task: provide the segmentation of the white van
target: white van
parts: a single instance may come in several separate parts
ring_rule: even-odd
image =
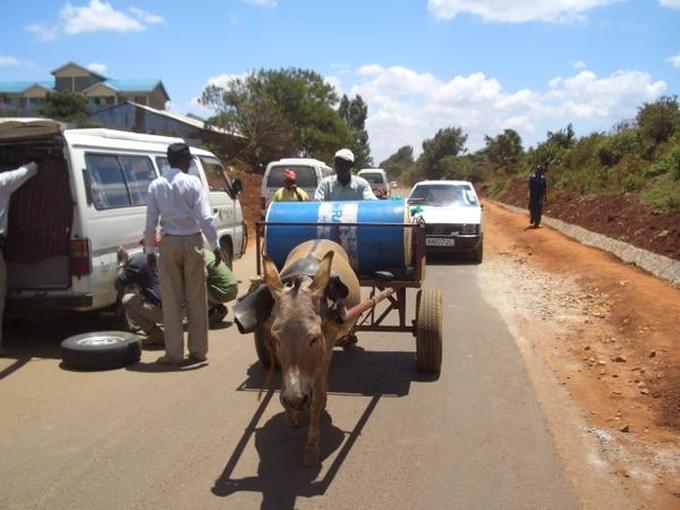
[[[268,163],[263,178],[261,188],[261,208],[262,218],[271,200],[273,195],[280,187],[284,186],[283,172],[287,169],[292,169],[296,174],[296,182],[297,186],[303,189],[313,201],[314,194],[319,183],[323,178],[334,174],[334,170],[321,161],[309,158],[287,158]]]
[[[84,311],[101,309],[116,304],[117,247],[124,246],[131,254],[140,253],[146,214],[146,196],[149,183],[158,176],[167,164],[166,153],[169,144],[184,141],[176,138],[105,129],[64,129],[61,123],[47,119],[0,119],[0,171],[34,159],[41,161],[39,190],[33,192],[36,196],[22,196],[23,187],[12,196],[5,258],[7,262],[7,306],[9,311],[30,309],[43,311],[72,310]],[[205,186],[216,222],[219,241],[228,262],[243,255],[247,241],[246,232],[238,196],[241,186],[239,180],[231,177],[214,153],[191,147],[194,163],[192,167]],[[21,214],[11,215],[15,208],[21,208]]]
[[[367,180],[377,198],[382,199],[388,199],[391,195],[391,188],[388,182],[385,170],[378,168],[366,168],[359,171],[357,175]]]

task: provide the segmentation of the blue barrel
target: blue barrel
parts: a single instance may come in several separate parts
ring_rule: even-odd
[[[411,264],[411,228],[363,225],[357,227],[307,226],[283,225],[281,226],[267,226],[265,233],[265,246],[264,251],[281,270],[287,256],[294,247],[305,241],[313,239],[329,239],[339,243],[346,251],[353,269],[361,276],[368,275],[378,270],[403,271]],[[400,224],[411,222],[409,211],[404,200],[393,200],[318,202],[271,202],[266,217],[266,223],[384,223]]]

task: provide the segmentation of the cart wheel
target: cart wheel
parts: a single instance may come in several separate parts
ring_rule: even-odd
[[[418,369],[427,372],[437,372],[441,371],[442,355],[442,295],[439,289],[426,289],[418,291],[416,303],[416,364]]]
[[[266,344],[266,335],[264,327],[260,326],[255,330],[254,335],[254,339],[255,347],[258,358],[262,364],[265,368],[269,368],[272,366],[272,362],[270,352]],[[275,358],[275,367],[280,368],[279,362]]]

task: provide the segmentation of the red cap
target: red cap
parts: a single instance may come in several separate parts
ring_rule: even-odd
[[[296,173],[291,169],[286,169],[283,174],[284,180],[296,180]]]

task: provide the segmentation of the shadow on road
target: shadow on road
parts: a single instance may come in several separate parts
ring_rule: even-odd
[[[466,253],[456,253],[452,254],[444,253],[428,253],[427,255],[426,264],[431,266],[448,265],[452,265],[475,266],[480,264],[470,259]]]
[[[8,352],[3,358],[16,359],[14,363],[0,372],[0,380],[10,375],[35,358],[61,359],[60,343],[71,335],[107,329],[111,322],[91,314],[68,314],[50,318],[30,317],[6,319],[3,337],[3,342]]]
[[[286,425],[283,412],[275,415],[262,426],[257,426],[278,388],[280,375],[277,371],[274,375],[274,386],[264,390],[263,398],[221,473],[211,489],[216,496],[225,497],[241,491],[262,493],[261,509],[293,509],[298,497],[311,497],[325,494],[357,441],[381,398],[396,398],[408,395],[412,381],[424,381],[437,379],[431,376],[423,377],[416,371],[414,354],[409,352],[371,352],[357,346],[344,350],[335,350],[329,381],[329,395],[336,397],[370,397],[367,405],[352,430],[343,432],[333,424],[331,416],[324,411],[321,421],[321,453],[322,465],[305,468],[302,464],[302,454],[306,438],[307,426],[292,430]],[[238,479],[232,476],[247,445],[254,434],[259,460],[257,475]],[[266,372],[258,362],[248,369],[248,378],[235,391],[260,391],[266,380]],[[333,398],[330,398],[328,409],[332,414]]]

